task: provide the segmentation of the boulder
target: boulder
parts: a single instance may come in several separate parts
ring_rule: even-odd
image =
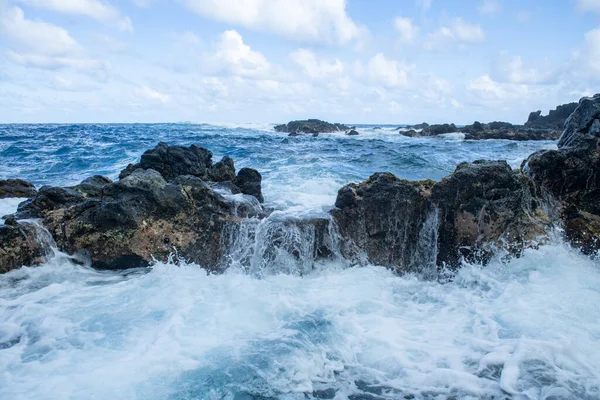
[[[574,112],[578,105],[578,102],[574,102],[557,106],[555,110],[550,110],[548,116],[542,116],[540,111],[531,112],[525,125],[525,127],[534,128],[544,128],[554,130],[562,131],[568,117]]]
[[[0,273],[5,273],[11,270],[26,266],[36,265],[44,261],[47,256],[52,252],[51,247],[53,243],[50,237],[42,232],[40,227],[33,223],[25,222],[18,223],[14,218],[9,218],[4,225],[0,225]]]
[[[458,267],[463,259],[486,263],[498,249],[506,249],[512,254],[517,255],[526,247],[536,245],[539,238],[543,239],[551,222],[532,195],[533,186],[531,180],[519,171],[512,171],[505,161],[477,161],[459,165],[453,174],[437,183],[430,181],[408,181],[400,179],[389,173],[377,173],[363,183],[346,185],[338,193],[335,209],[331,212],[340,232],[343,244],[342,253],[348,258],[357,262],[369,262],[394,268],[398,272],[422,271],[428,262],[439,267]]]
[[[216,182],[232,181],[236,177],[235,170],[234,162],[229,156],[224,156],[221,160],[213,165],[210,170],[210,180]]]
[[[581,99],[577,108],[567,120],[564,131],[558,143],[558,150],[539,151],[531,155],[523,164],[522,168],[535,183],[539,196],[553,205],[564,227],[567,240],[586,254],[595,254],[600,248],[600,93],[593,97]]]
[[[45,216],[45,214],[56,209],[62,208],[78,204],[82,202],[87,198],[79,191],[69,188],[47,186],[43,186],[35,197],[24,202],[19,205],[16,214],[20,219],[29,218],[40,218]]]
[[[198,177],[205,180],[209,180],[209,173],[212,166],[212,152],[204,148],[194,144],[188,147],[180,146],[170,146],[162,141],[154,148],[146,151],[141,157],[140,163],[136,164],[130,164],[126,169],[121,172],[119,178],[123,179],[137,169],[152,169],[158,172],[167,180],[171,180],[181,175],[190,175]]]
[[[419,132],[418,132],[413,129],[409,129],[411,130],[400,130],[399,133],[404,136],[411,137],[418,137],[420,136]]]
[[[18,197],[29,198],[34,197],[37,193],[35,186],[30,182],[20,179],[7,179],[5,180],[0,180],[0,199],[7,198]]]
[[[264,199],[261,188],[262,176],[257,170],[249,168],[242,168],[234,179],[232,183],[240,189],[241,193],[253,196],[257,198],[259,202],[264,203]]]
[[[348,131],[344,134],[351,136],[359,135],[359,134],[356,130],[352,129]]]
[[[434,136],[442,134],[450,133],[454,133],[459,131],[455,124],[447,124],[431,125],[423,128],[421,132],[421,136]]]
[[[350,128],[342,124],[336,123],[331,123],[316,119],[309,119],[307,120],[301,120],[291,121],[286,124],[276,125],[273,129],[278,132],[301,134],[310,134],[327,133],[339,131],[348,131]]]
[[[108,178],[100,175],[96,175],[85,179],[79,184],[71,188],[81,193],[86,197],[96,197],[101,195],[102,188],[113,182]]]

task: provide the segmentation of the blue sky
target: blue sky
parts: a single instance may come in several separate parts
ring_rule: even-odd
[[[310,117],[350,123],[396,123],[441,122],[470,123],[474,121],[504,120],[523,123],[530,111],[540,109],[545,112],[559,104],[598,92],[600,81],[600,0],[63,0],[0,0],[0,122],[172,122],[183,121],[220,123],[277,122]]]

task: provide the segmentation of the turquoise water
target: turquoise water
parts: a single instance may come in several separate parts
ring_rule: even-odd
[[[0,276],[0,399],[354,399],[600,399],[600,271],[598,263],[576,252],[557,240],[508,263],[496,259],[489,266],[465,265],[451,283],[441,284],[411,276],[399,277],[378,266],[349,268],[342,260],[312,264],[300,273],[278,257],[267,272],[256,276],[234,267],[222,275],[209,275],[196,265],[159,263],[149,270],[101,272],[77,265],[61,252],[40,267],[22,269]],[[403,138],[389,126],[379,131],[361,125],[358,138],[338,134],[292,138],[271,132],[270,126],[152,125],[0,125],[0,178],[21,177],[42,184],[69,185],[97,172],[115,178],[119,171],[161,140],[173,144],[199,144],[213,150],[215,160],[230,154],[238,168],[248,166],[261,171],[266,202],[279,210],[277,215],[300,217],[325,213],[334,203],[337,190],[346,182],[363,180],[375,171],[390,171],[405,179],[441,178],[451,172],[458,162],[479,159],[507,159],[514,168],[533,150],[556,147],[553,142],[465,141],[458,135],[425,139]],[[18,203],[11,199],[0,201],[0,213],[9,213]]]

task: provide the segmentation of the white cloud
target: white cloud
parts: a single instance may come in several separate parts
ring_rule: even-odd
[[[342,62],[339,60],[329,62],[325,60],[319,60],[313,51],[305,49],[298,49],[290,54],[290,59],[301,68],[308,77],[315,79],[321,79],[342,73],[344,69]]]
[[[87,56],[85,51],[69,34],[64,28],[41,21],[27,20],[19,7],[4,9],[0,15],[0,31],[8,39],[11,50],[7,52],[9,59],[18,64],[49,69],[65,67],[70,67],[78,69],[93,70],[101,69],[106,70],[111,66],[106,62],[92,59]]]
[[[234,75],[251,77],[264,76],[270,71],[270,64],[263,55],[259,52],[252,50],[251,47],[245,44],[240,34],[234,30],[226,30],[220,37],[216,45],[216,54],[212,58],[213,68],[220,70],[224,70]]]
[[[503,57],[496,63],[495,68],[497,75],[507,82],[519,84],[533,84],[550,83],[557,75],[557,70],[549,66],[540,69],[538,68],[526,68],[520,56],[515,56],[510,58]]]
[[[157,102],[164,104],[168,103],[170,100],[170,96],[166,94],[160,92],[145,85],[140,87],[139,87],[134,90],[134,94],[140,98]]]
[[[117,9],[98,0],[19,0],[22,2],[31,6],[48,9],[59,13],[77,15],[83,15],[104,23],[112,25],[123,31],[133,31],[132,23],[129,17],[123,17]]]
[[[377,83],[393,87],[406,85],[408,82],[408,73],[410,68],[394,60],[387,59],[382,53],[379,53],[370,59],[367,65],[366,72],[367,76],[373,83]]]
[[[362,29],[348,16],[345,9],[346,5],[346,0],[185,0],[186,5],[193,11],[205,17],[256,30],[272,32],[290,39],[304,41],[323,41],[331,43],[345,43],[359,38]]]
[[[578,8],[583,11],[588,11],[600,13],[600,0],[578,0]]]
[[[599,80],[600,74],[600,28],[597,28],[586,33],[584,37],[584,46],[582,52],[583,56],[580,62],[583,62],[593,77]]]
[[[491,15],[499,13],[502,9],[502,7],[500,3],[496,0],[485,0],[478,6],[478,10],[480,14],[487,15]]]
[[[400,37],[400,41],[404,43],[412,43],[415,39],[417,37],[418,29],[413,23],[413,21],[409,18],[397,17],[394,24],[396,29],[399,33]]]
[[[444,26],[429,34],[428,38],[425,44],[426,49],[432,49],[443,48],[450,43],[467,44],[471,44],[483,42],[485,41],[485,34],[480,25],[469,23],[460,18],[456,18],[449,26]]]

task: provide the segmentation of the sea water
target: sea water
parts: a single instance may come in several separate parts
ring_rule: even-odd
[[[22,268],[0,276],[0,399],[310,399],[327,398],[361,400],[394,399],[599,399],[600,389],[600,264],[557,240],[509,261],[496,259],[486,266],[466,265],[446,284],[414,275],[399,276],[380,266],[351,267],[343,260],[304,263],[284,257],[273,258],[266,269],[250,270],[235,265],[223,274],[211,275],[194,263],[157,263],[149,269],[112,272],[94,270],[73,262],[68,255],[57,252],[44,266]],[[342,184],[365,179],[374,172],[389,171],[406,179],[439,179],[452,172],[458,162],[479,159],[505,159],[515,168],[533,151],[555,147],[555,142],[466,141],[457,135],[441,138],[405,138],[386,125],[380,131],[361,125],[359,136],[347,137],[341,133],[295,138],[272,132],[271,126],[141,125],[0,125],[0,178],[21,177],[37,184],[71,185],[95,173],[115,178],[122,168],[160,141],[186,145],[196,143],[213,150],[215,161],[229,154],[239,167],[256,167],[263,174],[263,190],[267,204],[278,210],[273,218],[309,218],[327,215]],[[13,212],[19,200],[0,200],[0,213]],[[268,240],[268,235],[255,235],[256,241]]]

